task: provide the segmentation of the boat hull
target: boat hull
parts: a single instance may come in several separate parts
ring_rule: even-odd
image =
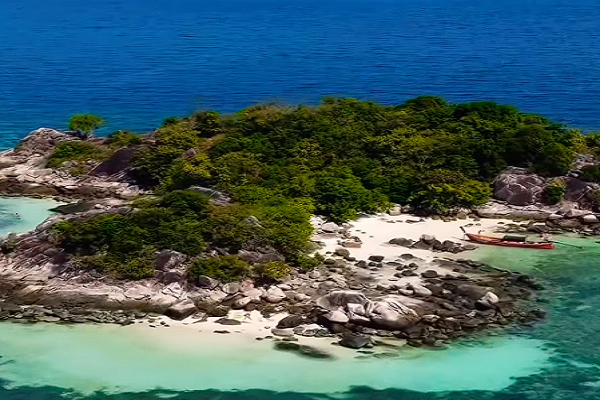
[[[472,234],[466,234],[466,235],[470,241],[482,244],[493,245],[497,246],[510,247],[527,248],[547,250],[551,250],[555,248],[555,244],[551,242],[539,242],[541,243],[524,242],[508,241],[497,238],[482,235]]]

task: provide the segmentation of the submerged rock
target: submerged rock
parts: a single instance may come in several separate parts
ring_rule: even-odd
[[[356,333],[348,333],[350,334],[345,334],[339,342],[341,346],[354,349],[360,349],[372,345],[372,341],[369,336],[363,335]]]
[[[279,342],[275,342],[274,347],[276,350],[292,352],[305,357],[321,359],[333,359],[333,356],[329,353],[323,350],[310,346],[298,344],[298,343],[282,341],[277,341]]]

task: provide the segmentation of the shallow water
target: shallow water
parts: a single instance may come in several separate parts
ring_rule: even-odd
[[[531,328],[498,336],[480,337],[456,344],[443,351],[416,349],[384,349],[385,357],[356,357],[356,353],[334,346],[322,339],[311,343],[335,355],[335,360],[315,360],[272,349],[269,341],[253,341],[234,333],[228,335],[200,334],[201,324],[182,328],[151,328],[141,324],[125,327],[102,325],[0,324],[0,399],[57,399],[65,396],[92,399],[120,399],[124,400],[162,398],[191,399],[354,399],[358,400],[385,399],[433,400],[446,399],[511,399],[600,399],[600,336],[597,322],[600,318],[600,296],[597,289],[600,278],[600,245],[595,239],[565,238],[560,240],[582,247],[559,246],[555,252],[482,247],[471,255],[499,267],[510,268],[535,275],[546,287],[542,306],[550,311],[549,319]]]
[[[0,378],[10,382],[10,387],[55,386],[74,389],[87,393],[101,389],[109,393],[145,391],[158,388],[173,390],[198,390],[215,389],[223,391],[257,389],[331,394],[347,392],[352,386],[364,386],[379,390],[397,388],[427,392],[457,390],[500,390],[509,386],[513,378],[539,372],[547,363],[550,352],[542,349],[542,341],[517,337],[489,339],[483,342],[457,345],[446,351],[411,349],[377,351],[386,354],[385,358],[368,357],[358,360],[356,352],[332,346],[327,340],[315,339],[312,344],[334,353],[336,360],[313,360],[290,353],[273,350],[271,341],[255,341],[250,338],[236,338],[234,333],[224,336],[215,334],[201,335],[196,331],[203,326],[198,324],[188,332],[166,328],[151,328],[139,325],[129,327],[103,326],[80,326],[0,324],[0,353],[9,363],[0,366]]]
[[[21,197],[4,197],[0,196],[0,237],[4,236],[12,232],[18,233],[28,231],[33,229],[40,223],[53,213],[49,210],[63,203],[58,202],[51,199],[23,198]]]

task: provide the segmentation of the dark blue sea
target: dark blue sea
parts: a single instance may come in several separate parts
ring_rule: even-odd
[[[315,104],[325,95],[349,96],[392,104],[423,94],[442,96],[453,102],[491,100],[516,106],[586,130],[600,129],[600,0],[186,0],[4,0],[0,2],[0,147],[11,146],[28,132],[40,126],[63,128],[73,113],[97,113],[111,123],[100,133],[122,128],[144,132],[154,128],[165,118],[204,109],[232,112],[258,102],[271,102]]]

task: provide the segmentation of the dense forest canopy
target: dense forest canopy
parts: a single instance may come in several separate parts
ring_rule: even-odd
[[[155,143],[139,151],[136,166],[140,177],[166,191],[196,185],[212,186],[232,194],[239,202],[252,204],[276,195],[294,199],[302,199],[313,204],[317,212],[338,220],[352,219],[362,212],[372,212],[391,202],[444,211],[455,206],[476,206],[486,202],[490,194],[489,182],[508,165],[530,168],[541,175],[552,176],[564,174],[568,169],[582,140],[579,133],[535,115],[521,113],[513,107],[490,103],[450,104],[438,97],[420,97],[399,106],[384,106],[352,99],[326,99],[317,107],[269,105],[259,105],[226,117],[213,112],[199,112],[185,119],[170,119],[155,133]]]
[[[490,181],[508,165],[529,168],[542,176],[558,176],[567,173],[577,152],[598,150],[598,136],[584,137],[578,132],[537,115],[523,114],[513,107],[487,102],[452,105],[437,97],[419,97],[398,106],[387,106],[345,98],[327,98],[317,107],[272,105],[258,105],[227,116],[212,112],[198,112],[186,118],[170,118],[154,133],[141,140],[138,136],[120,131],[110,137],[105,146],[113,150],[121,146],[134,148],[133,175],[138,182],[154,190],[155,197],[142,199],[134,203],[136,211],[126,215],[99,216],[84,221],[59,223],[55,228],[64,249],[78,256],[82,265],[106,271],[118,277],[137,278],[152,276],[151,260],[156,251],[171,248],[195,259],[190,266],[190,276],[204,274],[228,280],[248,275],[271,278],[283,277],[290,268],[280,260],[250,264],[234,256],[241,250],[272,249],[296,267],[309,268],[319,261],[306,256],[312,228],[309,223],[310,213],[318,213],[338,222],[387,208],[391,203],[410,204],[417,208],[445,212],[457,207],[470,207],[485,204],[491,195]],[[85,158],[91,149],[68,142],[51,157],[52,165],[71,159]],[[218,207],[199,194],[188,189],[195,186],[210,187],[229,194],[234,203]],[[209,261],[206,256],[209,249],[216,250],[220,256]]]

